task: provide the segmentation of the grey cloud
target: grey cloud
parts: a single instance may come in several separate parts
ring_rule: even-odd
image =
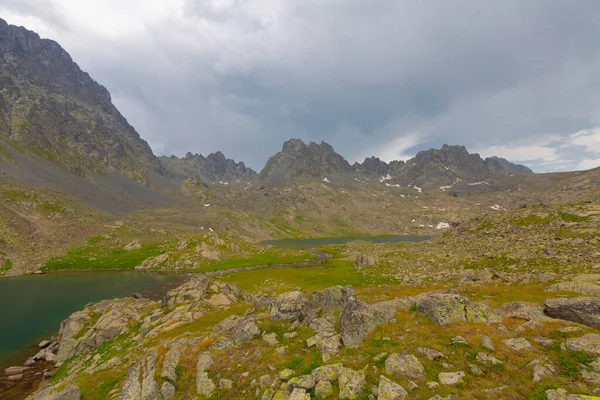
[[[158,152],[183,154],[188,150],[205,153],[218,150],[260,169],[268,156],[279,150],[282,141],[295,135],[313,141],[327,140],[350,160],[364,156],[366,151],[381,152],[398,136],[427,131],[419,148],[450,143],[476,148],[508,143],[549,133],[564,135],[600,124],[600,53],[598,49],[600,3],[590,0],[567,2],[561,0],[501,1],[383,1],[342,0],[232,1],[188,0],[179,15],[148,22],[145,31],[115,40],[87,35],[69,43],[75,57],[95,78],[109,88],[122,112]],[[572,160],[589,156],[575,149],[564,156]]]
[[[70,30],[69,25],[62,14],[62,10],[61,7],[51,0],[3,0],[0,5],[0,9],[9,10],[21,15],[35,17],[42,19],[52,27],[59,30],[66,31]]]

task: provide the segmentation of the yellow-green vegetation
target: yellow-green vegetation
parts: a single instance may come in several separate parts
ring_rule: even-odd
[[[139,249],[128,250],[120,249],[113,249],[106,252],[102,248],[94,247],[83,247],[74,249],[70,251],[63,257],[51,259],[44,265],[43,270],[79,270],[83,269],[87,270],[102,269],[132,269],[140,265],[145,260],[160,254],[160,246],[156,243],[143,244]]]

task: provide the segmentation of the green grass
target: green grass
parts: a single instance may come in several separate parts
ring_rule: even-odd
[[[355,270],[353,262],[341,260],[328,260],[322,267],[308,268],[294,267],[275,269],[265,269],[240,272],[224,276],[223,280],[238,284],[244,290],[250,292],[263,289],[266,281],[270,281],[269,285],[273,285],[288,289],[300,287],[307,291],[318,290],[337,285],[351,285],[357,288],[391,284],[396,282],[394,279],[376,276],[366,276]]]
[[[12,260],[8,259],[8,261],[7,259],[1,267],[0,265],[0,271],[7,271],[12,269],[13,264]]]
[[[101,248],[89,247],[79,247],[68,252],[64,257],[52,259],[44,265],[43,270],[47,271],[56,270],[83,270],[106,269],[132,269],[139,265],[148,258],[156,256],[160,254],[159,243],[148,243],[143,245],[140,249],[126,251],[120,248],[109,250]]]
[[[67,359],[56,372],[52,377],[49,382],[50,385],[55,385],[58,383],[68,375],[69,371],[69,368],[70,364],[78,357],[72,357],[74,358]]]
[[[298,252],[296,251],[292,253],[288,252],[272,251],[253,255],[247,257],[235,257],[209,264],[195,270],[195,272],[200,272],[215,271],[255,266],[289,264],[317,258],[314,254],[307,252]]]
[[[590,363],[594,359],[590,355],[585,352],[581,351],[560,351],[559,354],[559,370],[561,374],[567,377],[575,379],[580,376],[580,365],[585,365]]]

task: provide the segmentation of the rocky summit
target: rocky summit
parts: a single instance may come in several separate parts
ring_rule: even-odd
[[[458,145],[418,152],[410,160],[386,162],[374,156],[352,165],[328,144],[290,139],[259,173],[219,152],[158,158],[112,104],[109,92],[80,69],[60,45],[0,19],[0,296],[12,292],[0,309],[0,318],[24,317],[3,325],[0,335],[18,343],[0,355],[0,398],[9,400],[360,399],[528,399],[600,399],[600,169],[556,174],[534,174],[529,168],[496,157],[484,158]],[[20,339],[35,328],[43,329],[45,340]],[[74,282],[72,292],[51,285],[57,281]],[[50,315],[39,304],[55,304],[67,303],[53,308],[60,316]],[[108,275],[118,284],[101,286],[98,274]],[[36,274],[23,280],[5,277]],[[13,283],[26,288],[15,293]]]

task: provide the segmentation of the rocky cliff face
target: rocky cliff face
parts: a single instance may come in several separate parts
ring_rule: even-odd
[[[66,51],[56,42],[40,38],[37,34],[22,27],[11,26],[0,18],[0,141],[4,141],[11,147],[21,152],[37,154],[80,176],[85,176],[87,172],[117,172],[144,183],[147,171],[161,171],[161,165],[148,145],[112,104],[109,92],[79,68]]]
[[[231,159],[227,159],[221,152],[212,153],[205,157],[199,154],[193,154],[188,152],[184,158],[179,158],[174,156],[168,157],[160,157],[160,161],[165,167],[168,173],[178,179],[186,179],[200,177],[204,182],[223,183],[244,183],[251,182],[256,179],[257,174],[253,169],[246,167],[243,162],[237,162]]]
[[[266,183],[279,184],[283,184],[305,179],[314,178],[318,178],[323,179],[329,176],[336,176],[354,171],[353,167],[327,143],[323,142],[319,144],[312,142],[305,144],[301,139],[292,139],[285,142],[283,146],[282,151],[269,158],[264,168],[260,174],[260,179]]]

